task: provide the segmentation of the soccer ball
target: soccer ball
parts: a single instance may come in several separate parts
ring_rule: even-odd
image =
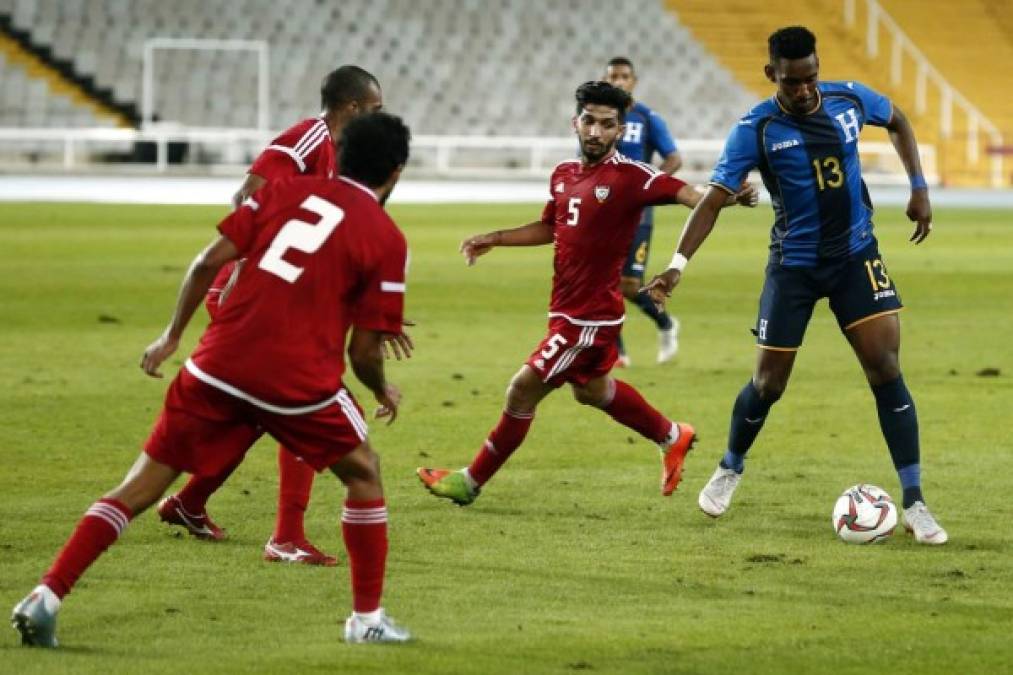
[[[898,521],[898,514],[896,505],[885,491],[878,487],[866,484],[859,484],[849,488],[837,499],[832,516],[832,525],[839,538],[847,543],[864,544],[884,541],[891,536]]]

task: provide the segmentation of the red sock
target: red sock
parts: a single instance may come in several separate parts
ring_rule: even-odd
[[[117,500],[103,498],[92,505],[79,522],[52,565],[42,578],[42,583],[49,587],[61,599],[68,594],[84,571],[117,539],[132,518],[132,514],[128,508]]]
[[[524,440],[533,420],[534,413],[516,413],[505,409],[499,421],[468,468],[468,472],[474,481],[479,485],[484,485],[497,472]]]
[[[640,394],[636,389],[622,381],[614,380],[614,393],[611,401],[606,405],[602,409],[618,422],[636,431],[645,437],[660,444],[665,441],[672,429],[672,422],[651,406]]]
[[[379,608],[384,579],[386,558],[388,549],[387,528],[387,512],[383,498],[375,500],[363,501],[346,500],[342,516],[342,533],[349,559],[354,612],[372,612]]]
[[[235,463],[225,468],[218,474],[211,476],[192,476],[181,490],[175,495],[180,501],[185,511],[191,514],[198,515],[206,513],[206,504],[211,495],[218,490],[231,475],[243,460],[244,455],[240,455]]]
[[[311,466],[283,446],[279,446],[278,456],[279,476],[279,492],[275,531],[273,537],[275,542],[298,542],[305,540],[304,517],[316,473]]]

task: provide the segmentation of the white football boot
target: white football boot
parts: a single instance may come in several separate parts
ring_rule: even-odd
[[[726,469],[719,465],[710,479],[698,495],[698,505],[703,512],[712,517],[717,518],[726,512],[730,504],[733,495],[743,475],[732,469]]]
[[[659,346],[657,358],[657,363],[664,363],[674,358],[678,352],[679,346],[678,339],[680,327],[679,320],[675,317],[671,317],[672,325],[669,329],[659,331]]]
[[[906,529],[913,533],[917,543],[932,545],[944,545],[948,540],[947,532],[940,526],[925,504],[921,501],[916,501],[911,507],[904,509],[904,524]]]
[[[52,590],[44,585],[39,585],[14,608],[11,619],[12,626],[21,634],[22,645],[54,648],[58,646],[56,635],[56,618],[61,602]]]
[[[346,621],[344,638],[345,642],[351,644],[374,643],[397,643],[408,642],[411,638],[411,634],[406,628],[398,626],[393,620],[388,618],[382,608],[378,612],[380,617],[374,622],[367,623],[354,612]]]

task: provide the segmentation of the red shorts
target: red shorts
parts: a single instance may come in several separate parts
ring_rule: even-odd
[[[167,391],[164,407],[145,445],[145,451],[152,459],[181,471],[199,475],[215,475],[240,460],[249,448],[266,432],[317,471],[330,467],[366,440],[366,425],[360,408],[349,392],[342,390],[340,400],[317,411],[302,415],[283,415],[267,411],[205,383],[183,368],[179,372]]]
[[[618,358],[617,340],[622,325],[580,326],[560,317],[551,317],[549,323],[548,333],[526,362],[548,384],[557,387],[565,383],[583,385],[593,379],[608,374]]]

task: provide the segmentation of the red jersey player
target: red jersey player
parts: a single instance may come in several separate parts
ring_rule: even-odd
[[[382,108],[382,92],[375,76],[354,65],[344,65],[329,73],[322,82],[321,91],[322,112],[319,116],[302,120],[273,140],[254,161],[244,182],[233,198],[233,205],[238,208],[243,201],[266,184],[282,179],[300,175],[331,179],[335,172],[336,141],[347,122],[360,115]],[[265,545],[264,556],[266,560],[330,566],[337,564],[337,559],[322,552],[309,542],[304,532],[304,518],[315,474],[310,466],[281,445],[278,451],[279,485],[277,518],[274,533]],[[207,501],[236,469],[231,464],[215,475],[193,476],[179,492],[166,498],[157,509],[163,521],[184,527],[197,538],[217,540],[225,538],[225,533],[206,513]],[[209,313],[214,317],[222,300],[242,268],[242,262],[224,265],[212,286],[206,302]]]
[[[468,467],[460,471],[420,468],[417,473],[430,492],[464,506],[474,501],[479,491],[524,440],[539,402],[560,385],[569,383],[578,402],[600,408],[619,422],[658,444],[662,452],[662,493],[669,496],[679,483],[684,457],[694,443],[695,431],[689,424],[673,422],[649,405],[632,386],[608,376],[618,357],[616,341],[625,314],[619,282],[622,266],[645,205],[677,203],[692,207],[701,199],[697,189],[644,163],[629,160],[615,151],[630,101],[629,94],[605,82],[587,82],[576,90],[577,113],[572,122],[580,143],[581,159],[562,162],[553,172],[549,184],[551,196],[539,221],[514,229],[473,236],[462,243],[461,250],[470,264],[494,247],[555,244],[554,267],[548,334],[511,381],[502,417]],[[745,204],[755,204],[755,191],[748,186],[734,198]]]
[[[160,378],[159,366],[174,353],[186,326],[223,264],[241,257],[248,259],[243,273],[168,390],[164,406],[143,451],[121,484],[90,507],[37,587],[14,610],[12,621],[27,645],[56,647],[56,615],[62,600],[86,569],[115,541],[132,518],[153,504],[182,471],[211,476],[236,463],[265,431],[315,470],[330,469],[348,488],[341,525],[350,563],[353,609],[344,629],[346,642],[405,641],[410,635],[387,618],[380,605],[387,549],[387,515],[376,456],[369,443],[361,409],[342,383],[346,334],[349,360],[356,377],[372,392],[390,422],[396,417],[401,393],[384,378],[382,335],[401,331],[407,249],[403,235],[382,208],[408,157],[408,130],[399,118],[376,112],[348,123],[342,138],[341,179],[296,178],[269,184],[220,223],[221,236],[198,255],[186,274],[172,319],[163,334],[146,349],[140,364],[147,374]]]

